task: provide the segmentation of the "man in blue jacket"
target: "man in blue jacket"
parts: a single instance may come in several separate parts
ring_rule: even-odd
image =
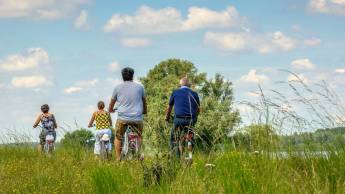
[[[170,133],[170,143],[171,149],[175,149],[177,145],[176,144],[175,132],[179,129],[185,129],[185,126],[193,127],[197,121],[197,117],[199,113],[200,109],[200,103],[198,94],[191,89],[189,81],[187,77],[185,77],[180,80],[181,87],[173,92],[170,98],[165,120],[168,121],[170,120],[170,116],[174,106],[174,112],[173,127]],[[194,136],[192,135],[192,145],[188,145],[188,149],[190,150],[189,159],[192,157],[191,152],[194,142]],[[193,130],[189,133],[193,134]]]

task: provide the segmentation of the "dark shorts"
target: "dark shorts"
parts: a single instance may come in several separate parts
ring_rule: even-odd
[[[51,133],[54,137],[54,142],[56,139],[56,131],[49,131],[44,129],[44,131],[43,129],[39,135],[40,143],[40,145],[44,145],[45,144],[45,140],[47,133]]]
[[[143,122],[141,121],[134,122],[130,121],[117,120],[116,125],[116,139],[121,140],[122,140],[124,134],[126,129],[126,126],[129,125],[137,132],[139,136],[141,136],[143,128]]]

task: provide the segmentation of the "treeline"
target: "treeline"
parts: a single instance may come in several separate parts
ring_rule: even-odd
[[[289,135],[281,136],[281,141],[282,147],[287,148],[303,149],[307,147],[307,148],[320,149],[323,147],[336,147],[334,148],[340,147],[344,147],[345,145],[345,127],[335,127],[337,128],[319,129],[313,132],[293,133],[295,134]]]
[[[270,150],[274,151],[303,150],[315,150],[334,149],[341,148],[345,147],[345,127],[341,127],[324,129],[319,129],[313,132],[309,132],[295,133],[291,135],[278,135],[273,127],[268,125],[260,124],[252,125],[240,129],[229,134],[229,142],[233,148],[242,150],[253,151],[257,151]]]

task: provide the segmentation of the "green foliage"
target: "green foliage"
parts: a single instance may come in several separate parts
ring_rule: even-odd
[[[148,104],[148,115],[146,119],[145,132],[146,138],[151,140],[149,141],[153,143],[150,147],[156,147],[166,149],[168,142],[168,128],[164,120],[165,113],[169,98],[174,89],[179,89],[179,82],[180,78],[187,76],[192,84],[192,89],[196,90],[200,95],[201,99],[201,111],[196,128],[198,133],[197,140],[199,147],[204,150],[209,149],[215,144],[220,142],[226,135],[239,121],[239,116],[238,112],[232,110],[233,99],[232,84],[231,82],[225,80],[221,75],[217,74],[213,79],[207,80],[206,73],[199,73],[194,64],[186,60],[174,59],[167,59],[169,60],[163,61],[150,70],[146,77],[141,78],[141,82],[145,86]],[[161,145],[167,145],[165,147]]]
[[[201,108],[202,111],[199,117],[198,122],[196,127],[200,136],[197,140],[201,146],[205,149],[210,148],[215,145],[222,142],[226,138],[228,133],[233,130],[233,128],[240,122],[239,112],[232,109],[233,101],[233,95],[232,84],[230,81],[226,81],[220,74],[216,74],[214,78],[209,80],[205,80],[204,84],[200,90],[200,93],[202,97]]]
[[[79,146],[92,147],[94,143],[93,138],[94,134],[90,131],[85,129],[79,129],[72,132],[68,132],[63,136],[65,137],[61,140],[61,144],[64,146]]]

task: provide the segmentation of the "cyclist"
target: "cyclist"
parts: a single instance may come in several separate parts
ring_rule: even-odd
[[[123,136],[125,132],[125,125],[131,125],[135,129],[139,136],[139,149],[142,142],[143,118],[143,114],[147,114],[147,107],[146,103],[144,87],[140,84],[133,81],[134,71],[132,68],[127,67],[122,70],[122,77],[124,82],[115,87],[110,101],[109,108],[109,112],[114,112],[114,108],[115,104],[118,114],[118,118],[116,124],[116,132],[115,145],[116,157],[118,161],[121,159],[121,145]]]
[[[99,101],[97,105],[98,106],[98,110],[95,112],[93,114],[90,121],[88,126],[89,128],[93,127],[93,124],[95,120],[96,122],[96,128],[95,139],[94,154],[99,155],[100,153],[100,141],[101,137],[105,134],[108,134],[110,138],[112,134],[111,128],[112,126],[112,120],[109,113],[104,110],[105,106],[104,102],[103,101]],[[109,144],[109,150],[111,150],[111,144]]]
[[[44,145],[46,140],[45,139],[48,132],[51,132],[54,137],[54,142],[56,139],[56,133],[55,129],[57,128],[57,124],[55,118],[55,116],[51,113],[49,111],[49,105],[47,104],[45,104],[41,106],[41,113],[37,117],[37,118],[33,126],[33,128],[36,128],[41,122],[42,127],[42,131],[40,132],[39,139],[40,139],[39,148],[40,151],[43,151]]]
[[[169,123],[171,113],[174,106],[174,113],[175,113],[173,121],[173,127],[170,132],[170,148],[172,149],[176,148],[176,144],[175,133],[178,128],[181,129],[187,126],[191,127],[195,125],[197,121],[197,117],[199,113],[200,108],[200,103],[198,94],[191,89],[189,81],[187,77],[185,77],[180,80],[181,87],[173,92],[170,97],[168,108],[167,108],[165,120]],[[189,150],[191,151],[194,145],[194,139],[193,135],[192,136],[192,145],[188,145]],[[187,159],[192,159],[191,152],[190,153]],[[193,133],[193,131],[189,131],[188,135]],[[179,158],[179,153],[178,156]]]

